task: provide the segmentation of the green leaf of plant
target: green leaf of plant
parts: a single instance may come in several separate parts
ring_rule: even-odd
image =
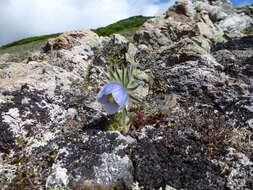
[[[111,81],[111,79],[110,75],[107,74],[106,77],[107,80],[110,81]]]
[[[109,80],[117,80],[114,74],[113,73],[113,72],[110,68],[109,71],[109,75],[111,79]]]
[[[130,67],[130,72],[131,76],[132,76],[135,69],[135,67],[133,66]]]
[[[123,81],[122,80],[119,73],[119,69],[117,68],[116,67],[115,72],[119,81]]]
[[[129,66],[126,70],[126,88],[128,86],[131,79],[129,72],[129,68],[130,70]]]
[[[143,103],[141,101],[130,94],[129,93],[129,98],[139,103]]]
[[[122,83],[125,88],[126,88],[125,81],[125,69],[123,65],[122,68]]]
[[[136,85],[135,87],[130,88],[126,88],[127,91],[132,91],[136,90],[139,86],[140,85]]]

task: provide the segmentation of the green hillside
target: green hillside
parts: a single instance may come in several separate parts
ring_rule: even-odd
[[[53,38],[58,36],[62,33],[58,33],[54,34],[40,36],[36,36],[27,38],[13,42],[0,47],[0,50],[2,50],[15,46],[27,44],[33,42],[40,42],[46,40],[50,38]]]
[[[144,24],[144,22],[153,17],[135,16],[122,20],[121,20],[113,24],[93,30],[95,32],[99,35],[102,36],[108,36],[114,33],[119,33],[127,37],[131,36],[131,33],[136,31],[140,26]]]
[[[249,16],[253,17],[253,4],[250,5],[249,5],[242,7],[237,7],[236,9],[238,13],[243,13]],[[245,32],[245,33],[249,35],[253,35],[253,30],[251,27],[251,29]]]
[[[112,24],[105,27],[102,27],[97,29],[93,29],[94,32],[101,36],[108,36],[114,33],[119,33],[128,37],[132,34],[131,33],[136,31],[144,22],[153,17],[135,16],[134,16],[117,22]],[[39,43],[45,41],[50,38],[54,38],[60,35],[62,33],[58,33],[54,34],[40,36],[36,36],[27,38],[10,43],[0,47],[0,53],[1,55],[1,50],[4,50],[13,47],[28,44],[36,42]]]
[[[250,5],[249,5],[242,7],[236,7],[236,10],[239,12],[244,12],[246,15],[253,16],[253,4]]]
[[[55,34],[46,35],[40,36],[36,36],[27,38],[10,43],[0,47],[0,62],[1,60],[1,55],[6,54],[10,54],[12,55],[8,56],[7,60],[10,61],[18,62],[23,60],[32,53],[40,51],[41,49],[49,38],[54,38],[60,35],[62,33],[57,33]],[[99,29],[92,29],[94,32],[101,36],[108,36],[112,34],[117,33],[121,34],[127,38],[130,39],[132,38],[134,33],[144,22],[153,17],[135,16],[116,22],[105,27],[97,28]]]

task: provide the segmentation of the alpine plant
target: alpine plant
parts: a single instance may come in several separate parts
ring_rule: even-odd
[[[115,128],[122,130],[127,131],[130,123],[130,119],[127,115],[127,104],[129,100],[130,99],[134,101],[141,102],[136,98],[131,94],[131,93],[138,88],[138,84],[137,86],[134,74],[135,68],[134,66],[130,66],[126,68],[125,69],[122,65],[122,69],[116,68],[111,67],[108,73],[107,80],[108,78],[108,83],[101,89],[97,97],[97,101],[104,105],[104,108],[107,114],[112,115],[121,112],[121,117],[118,124],[119,126]]]

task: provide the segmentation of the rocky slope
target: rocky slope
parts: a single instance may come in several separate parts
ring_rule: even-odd
[[[177,3],[166,12],[164,17],[151,19],[135,34],[135,42],[131,43],[121,35],[113,35],[109,37],[101,37],[90,31],[74,31],[65,33],[54,39],[50,39],[41,52],[29,57],[20,63],[0,61],[0,187],[7,190],[46,189],[131,189],[137,181],[144,189],[172,189],[249,190],[253,189],[253,95],[253,36],[245,36],[244,32],[252,29],[252,17],[236,12],[228,1],[200,1],[183,1]],[[136,115],[135,120],[127,134],[116,131],[105,130],[112,119],[106,115],[101,105],[96,102],[96,96],[106,81],[109,64],[137,65],[138,81],[140,86],[136,93],[143,103],[129,105],[131,114]]]

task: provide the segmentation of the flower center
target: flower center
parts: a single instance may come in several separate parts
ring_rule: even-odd
[[[111,104],[117,104],[113,96],[112,97],[112,93],[111,93],[107,95],[106,94],[107,98]]]

